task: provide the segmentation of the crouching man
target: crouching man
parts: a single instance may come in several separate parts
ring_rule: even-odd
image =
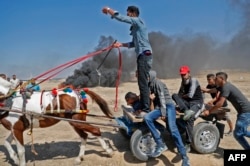
[[[237,112],[238,113],[236,122],[235,126],[234,135],[235,138],[242,147],[246,150],[250,150],[250,146],[248,142],[245,137],[246,137],[250,138],[250,103],[248,100],[242,93],[239,89],[227,81],[227,74],[223,72],[220,72],[216,73],[216,85],[222,88],[221,89],[220,95],[218,100],[214,106],[208,110],[205,110],[203,113],[204,116],[207,116],[214,111],[223,106],[223,104],[226,100],[230,101]]]

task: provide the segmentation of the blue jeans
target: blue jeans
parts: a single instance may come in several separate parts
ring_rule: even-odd
[[[182,156],[186,156],[186,150],[183,143],[181,136],[176,124],[176,113],[174,104],[168,104],[166,105],[167,115],[165,115],[167,119],[166,122],[169,127],[170,132],[173,138],[177,148],[179,152]],[[157,130],[154,124],[154,121],[158,119],[158,118],[162,116],[161,113],[161,111],[157,109],[155,109],[144,116],[144,120],[148,127],[157,145],[159,145],[163,143],[163,142],[158,131]]]
[[[140,96],[141,108],[142,111],[149,112],[150,103],[149,94],[150,94],[148,85],[149,79],[149,71],[151,70],[152,66],[152,55],[144,55],[143,53],[139,55],[137,59],[137,64],[138,80],[138,84],[140,92]]]
[[[246,150],[250,150],[250,146],[246,139],[243,137],[247,137],[250,138],[250,113],[242,113],[237,115],[237,120],[235,125],[234,136],[235,138],[242,147]]]

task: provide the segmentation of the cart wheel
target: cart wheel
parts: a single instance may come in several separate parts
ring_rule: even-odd
[[[206,154],[214,152],[217,148],[219,144],[220,140],[220,134],[216,126],[212,124],[204,122],[201,122],[194,126],[193,135],[193,140],[192,147],[198,152],[202,154]]]
[[[133,134],[130,141],[130,148],[134,156],[138,159],[142,161],[147,161],[149,157],[148,158],[148,154],[152,154],[153,150],[154,151],[156,144],[149,130],[147,129],[137,129]]]

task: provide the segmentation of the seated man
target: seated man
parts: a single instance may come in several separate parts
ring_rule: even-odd
[[[129,92],[125,95],[125,99],[127,103],[127,105],[131,106],[133,108],[132,111],[133,114],[136,115],[137,118],[141,118],[148,112],[143,112],[141,109],[140,96],[135,93],[131,92]],[[148,97],[150,97],[150,110],[153,110],[154,108],[152,101],[154,99],[154,95],[152,94]],[[131,110],[128,111],[131,112]]]
[[[131,106],[133,109],[130,111],[136,115],[140,114],[141,110],[141,106],[140,102],[139,97],[136,93],[131,92],[127,92],[129,93],[126,93],[125,98],[127,105]]]
[[[126,111],[131,113],[136,116],[141,117],[141,106],[140,102],[139,97],[136,93],[131,92],[127,92],[125,96],[125,100],[128,106],[130,106],[131,107],[127,107],[123,105],[122,106],[123,111]],[[123,116],[116,118],[117,123],[121,126],[122,126],[127,130],[127,134],[130,136],[132,135],[134,126],[135,125],[134,123],[127,114],[124,113]]]
[[[7,95],[7,94],[9,91],[11,87],[11,83],[6,80],[6,75],[4,74],[0,74],[0,94],[3,95]]]
[[[0,74],[0,107],[10,107],[12,104],[12,100],[13,99],[9,98],[8,94],[10,90],[11,86],[11,83],[6,80],[6,75],[4,74]],[[6,111],[0,110],[0,115],[2,115],[6,113]]]
[[[40,91],[40,86],[38,84],[37,85],[35,80],[33,77],[30,82],[26,87],[26,89],[34,91]]]
[[[182,139],[176,124],[176,113],[174,104],[172,100],[169,92],[168,89],[165,84],[158,79],[156,77],[156,72],[152,71],[150,71],[149,85],[151,94],[154,94],[155,98],[154,98],[153,102],[155,109],[148,113],[144,116],[144,120],[148,127],[156,143],[156,148],[154,152],[149,156],[153,157],[157,157],[161,155],[164,151],[168,149],[161,137],[155,126],[154,121],[161,117],[164,121],[165,119],[168,126],[169,126],[170,132],[173,138],[178,150],[182,157],[182,166],[188,166],[190,165],[188,155],[187,157],[186,150],[182,141]]]
[[[203,102],[203,97],[200,85],[197,79],[192,77],[191,78],[190,70],[188,66],[183,66],[181,67],[180,68],[180,73],[182,80],[180,88],[178,94],[173,94],[172,97],[174,101],[175,101],[179,108],[179,111],[184,112],[185,112],[183,119],[179,119],[177,122],[180,127],[186,130],[186,148],[188,153],[190,150],[190,145],[192,141],[192,136],[195,117],[195,113],[196,113],[202,108]]]

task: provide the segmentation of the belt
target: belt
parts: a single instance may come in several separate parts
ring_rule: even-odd
[[[143,54],[147,56],[153,55],[151,54],[153,53],[149,50],[145,50],[147,51],[143,51]]]

